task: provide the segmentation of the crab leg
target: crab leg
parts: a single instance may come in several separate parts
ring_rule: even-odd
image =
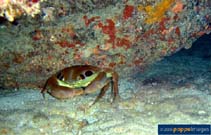
[[[45,92],[49,93],[52,96],[58,99],[62,99],[74,97],[75,96],[84,94],[84,89],[82,88],[73,88],[75,89],[67,87],[58,85],[57,78],[54,76],[50,78],[49,79],[46,83],[42,91],[40,92],[42,93],[44,98],[45,98]],[[47,84],[51,84],[50,85],[50,86],[48,85],[48,87],[51,87],[50,91],[49,89],[48,91],[46,87],[47,87]]]
[[[52,96],[58,99],[64,99],[69,98],[80,95],[84,94],[84,90],[82,88],[72,89],[67,87],[61,86],[59,86],[53,89],[49,92],[48,93]]]
[[[112,101],[113,103],[116,99],[117,98],[121,98],[119,96],[118,83],[118,74],[115,72],[113,72],[112,75],[112,80],[111,84],[112,88],[111,87],[113,96],[113,101]]]
[[[95,101],[90,105],[94,105],[97,101],[98,103],[99,99],[101,99],[105,94],[109,87],[109,82],[108,84],[104,86],[101,90],[99,94],[96,98]]]
[[[106,77],[106,73],[104,72],[100,72],[96,78],[85,88],[85,93],[87,94],[92,93],[98,90],[103,88],[105,85],[109,84],[110,80]]]
[[[111,78],[107,78],[106,76],[106,72],[100,72],[98,76],[98,77],[94,78],[96,79],[90,83],[85,89],[85,93],[91,93],[99,89],[101,89],[101,91],[97,98],[95,100],[93,104],[97,102],[99,99],[103,97],[105,93],[108,89],[110,82],[111,84],[111,86],[113,98],[112,102],[114,102],[115,101],[117,96],[118,96],[118,77],[117,73],[113,72]]]

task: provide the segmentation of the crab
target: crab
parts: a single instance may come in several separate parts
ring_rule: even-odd
[[[112,102],[114,102],[119,95],[118,90],[118,74],[114,71],[112,69],[106,68],[100,68],[95,66],[87,65],[75,65],[77,66],[73,66],[65,68],[53,75],[47,80],[41,92],[42,93],[44,98],[45,98],[45,94],[46,92],[52,96],[58,99],[65,99],[70,98],[81,95],[88,94],[95,92],[98,90],[100,90],[99,94],[96,98],[92,104],[92,105],[96,103],[99,99],[103,97],[108,89],[110,84],[111,84],[111,93],[113,97]]]

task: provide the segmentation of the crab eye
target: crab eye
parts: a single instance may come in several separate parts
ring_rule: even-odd
[[[93,73],[93,72],[89,70],[85,72],[85,76],[87,77],[92,75]]]
[[[62,80],[64,79],[64,77],[62,73],[60,71],[57,75],[57,79]]]

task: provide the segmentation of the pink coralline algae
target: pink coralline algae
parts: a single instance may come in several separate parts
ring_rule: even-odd
[[[134,6],[130,5],[126,5],[123,12],[123,16],[124,20],[127,20],[128,18],[132,17],[132,14],[134,10]]]

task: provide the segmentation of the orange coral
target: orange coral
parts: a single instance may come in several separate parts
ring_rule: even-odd
[[[146,18],[145,23],[150,24],[160,21],[163,17],[166,11],[169,10],[169,9],[171,6],[173,2],[174,4],[175,0],[162,0],[162,1],[155,6],[156,7],[148,6],[144,8],[146,13],[147,13],[148,17]],[[141,10],[141,8],[138,9]]]

